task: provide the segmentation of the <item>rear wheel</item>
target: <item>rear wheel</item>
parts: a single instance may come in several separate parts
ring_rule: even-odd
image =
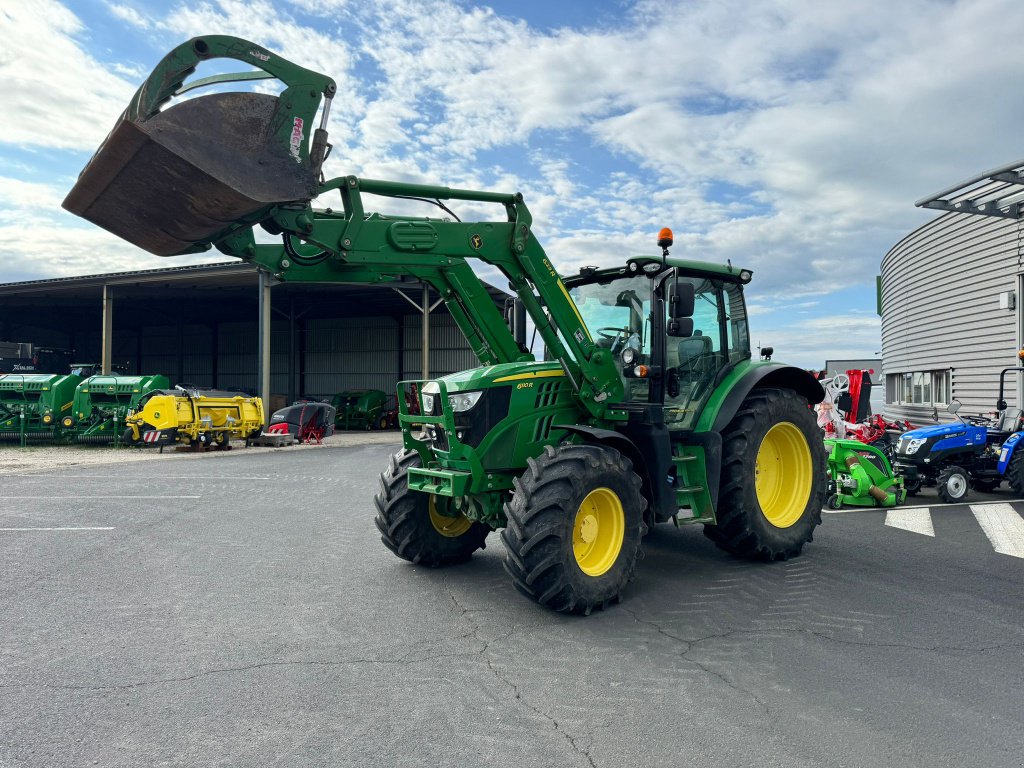
[[[950,503],[960,502],[968,497],[969,479],[966,469],[957,465],[950,465],[941,470],[936,478],[938,495],[943,502]]]
[[[380,477],[381,489],[374,498],[377,511],[375,522],[385,546],[401,558],[431,567],[438,567],[467,560],[476,550],[484,548],[486,536],[492,531],[489,527],[460,515],[452,516],[443,514],[448,498],[408,489],[408,470],[420,466],[420,456],[414,451],[403,450],[393,455],[389,467]]]
[[[507,551],[505,566],[517,590],[539,603],[556,611],[586,614],[619,600],[622,589],[631,579],[641,554],[640,543],[646,528],[642,518],[647,503],[640,492],[641,482],[628,459],[613,449],[591,445],[566,445],[558,447],[548,446],[540,457],[529,460],[527,470],[515,482],[516,491],[505,507],[508,523],[501,536]]]
[[[748,395],[736,415],[723,432],[723,460],[717,524],[704,526],[704,534],[718,546],[733,555],[766,561],[783,560],[798,555],[805,543],[813,540],[813,529],[820,523],[827,485],[826,457],[820,431],[806,400],[791,389],[758,389]]]

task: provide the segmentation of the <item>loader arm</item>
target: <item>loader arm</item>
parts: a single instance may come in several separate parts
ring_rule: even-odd
[[[551,355],[559,360],[585,407],[597,418],[606,418],[608,406],[621,400],[624,388],[609,351],[598,348],[559,276],[531,230],[532,218],[521,196],[364,179],[348,176],[321,184],[321,197],[339,189],[344,212],[287,207],[272,211],[264,221],[265,228],[283,233],[282,245],[256,244],[251,226],[217,242],[220,251],[250,261],[285,281],[326,283],[335,282],[379,283],[407,276],[429,283],[441,296],[481,363],[487,365],[531,359],[530,354],[521,351],[486,289],[469,264],[472,258],[499,268],[526,309]],[[502,204],[506,212],[506,221],[467,222],[365,213],[363,194],[395,198],[425,198]],[[315,254],[303,256],[295,246],[295,239],[314,248]]]

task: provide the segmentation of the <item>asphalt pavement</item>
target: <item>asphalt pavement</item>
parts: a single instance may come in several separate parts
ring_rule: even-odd
[[[0,766],[11,766],[628,766],[1021,766],[1024,758],[1024,504],[998,492],[946,507],[927,492],[902,510],[827,513],[813,541],[796,560],[768,565],[735,560],[716,550],[697,528],[659,526],[645,541],[645,557],[621,604],[586,618],[553,614],[518,595],[503,570],[499,536],[467,564],[436,571],[402,562],[384,548],[372,523],[377,476],[397,444],[300,450],[244,449],[206,461],[103,465],[9,475],[0,480]]]

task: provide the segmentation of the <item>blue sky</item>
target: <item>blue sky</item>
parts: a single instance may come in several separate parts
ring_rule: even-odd
[[[1023,154],[1024,100],[1016,98],[1007,74],[1021,70],[1021,46],[991,44],[1024,37],[1024,15],[1013,0],[870,0],[847,4],[802,0],[643,0],[473,3],[456,0],[207,0],[203,2],[95,0],[0,0],[0,221],[0,282],[168,266],[223,257],[160,260],[62,212],[59,203],[136,88],[167,49],[197,34],[238,34],[337,80],[340,90],[329,127],[335,148],[325,172],[522,192],[534,213],[536,233],[563,274],[586,264],[610,265],[638,253],[655,253],[654,238],[663,225],[676,230],[675,256],[743,264],[756,272],[748,293],[754,340],[775,347],[777,359],[817,368],[828,358],[871,357],[880,346],[873,285],[881,258],[902,236],[934,215],[913,208],[914,199]],[[460,206],[462,218],[495,214]]]

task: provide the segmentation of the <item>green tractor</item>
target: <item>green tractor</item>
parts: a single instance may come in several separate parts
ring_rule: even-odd
[[[695,523],[721,549],[738,556],[773,562],[798,555],[820,521],[827,481],[824,448],[810,406],[824,398],[820,385],[801,368],[752,359],[744,297],[750,270],[670,258],[671,232],[659,236],[661,252],[561,279],[533,233],[531,214],[519,193],[475,191],[346,176],[324,180],[320,172],[329,148],[325,126],[336,87],[332,79],[293,64],[256,44],[226,36],[200,36],[179,46],[157,65],[64,201],[64,207],[158,256],[194,253],[214,247],[289,282],[382,284],[410,278],[432,285],[461,329],[482,367],[432,380],[398,385],[403,448],[389,461],[374,505],[383,544],[405,560],[435,568],[466,560],[501,528],[506,568],[517,590],[552,610],[587,614],[618,600],[641,556],[641,539],[654,523]],[[512,333],[469,261],[483,261],[503,274],[543,341],[546,359],[538,361],[525,349],[523,333]],[[190,88],[258,77],[281,80],[280,94],[217,91],[164,105]],[[370,197],[434,202],[444,213],[432,218],[372,212],[365,207]],[[212,76],[182,85],[198,65],[222,58],[236,59],[260,71]],[[459,221],[441,200],[492,204],[503,214],[491,220]],[[413,414],[403,394],[415,383],[421,408]],[[256,241],[256,226],[281,239],[276,245]],[[337,196],[333,208],[313,208],[310,201]]]

